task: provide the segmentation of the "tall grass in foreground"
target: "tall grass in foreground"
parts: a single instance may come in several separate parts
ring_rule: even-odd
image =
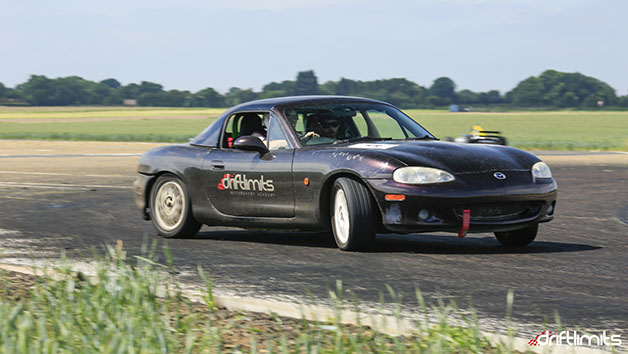
[[[207,285],[204,297],[205,304],[192,303],[183,296],[172,275],[172,268],[155,263],[150,251],[141,257],[127,258],[121,249],[110,247],[106,258],[99,263],[95,282],[86,280],[85,276],[71,272],[69,267],[63,268],[56,277],[48,276],[42,277],[29,295],[17,302],[2,296],[4,284],[0,280],[0,353],[140,353],[171,352],[182,353],[246,351],[250,352],[315,353],[409,352],[448,353],[508,352],[506,347],[491,348],[488,341],[480,334],[475,317],[464,317],[454,304],[447,305],[441,301],[431,309],[438,314],[439,323],[430,325],[425,321],[419,325],[420,331],[411,336],[393,337],[365,327],[340,325],[340,310],[350,305],[343,297],[342,283],[330,294],[337,317],[326,323],[304,320],[296,321],[291,331],[266,333],[263,326],[238,325],[251,334],[248,343],[235,345],[227,334],[236,326],[233,322],[225,323],[216,316],[217,309],[213,301],[211,280],[201,271]],[[452,325],[449,317],[452,313],[465,319],[463,325]],[[417,290],[417,299],[425,314],[428,306]],[[400,318],[400,297],[396,314]],[[282,320],[271,316],[269,322]],[[394,291],[389,288],[390,294],[396,299]]]

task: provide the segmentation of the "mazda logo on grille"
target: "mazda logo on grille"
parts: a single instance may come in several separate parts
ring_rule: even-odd
[[[502,180],[506,179],[506,175],[504,173],[500,172],[496,172],[492,175],[497,179]]]

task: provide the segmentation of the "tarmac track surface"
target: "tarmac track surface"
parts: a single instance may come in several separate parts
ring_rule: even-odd
[[[372,253],[352,253],[339,251],[331,238],[311,233],[237,230],[204,226],[197,239],[173,239],[166,241],[173,252],[175,268],[187,282],[201,282],[195,271],[199,264],[213,276],[217,288],[258,297],[280,295],[300,297],[309,291],[316,297],[326,298],[328,289],[334,289],[337,278],[359,301],[378,302],[387,284],[403,296],[403,302],[410,307],[416,306],[415,289],[417,285],[432,302],[438,296],[465,306],[470,297],[481,315],[499,319],[506,317],[506,294],[510,288],[515,292],[513,319],[521,323],[554,323],[554,313],[558,310],[564,329],[613,330],[626,336],[628,328],[628,224],[628,154],[548,154],[542,157],[549,162],[560,187],[555,221],[541,225],[537,241],[527,248],[517,249],[501,247],[491,234],[473,234],[461,240],[449,234],[379,235]],[[153,145],[104,143],[100,145],[62,143],[61,147],[37,148],[38,142],[27,143],[31,150],[3,141],[0,147],[0,262],[18,263],[29,258],[58,257],[60,248],[78,257],[89,256],[85,250],[122,240],[129,254],[138,254],[145,237],[152,238],[155,233],[150,223],[142,220],[133,201],[131,186],[139,154]]]

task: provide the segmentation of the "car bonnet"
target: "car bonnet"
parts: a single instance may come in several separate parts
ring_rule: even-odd
[[[529,170],[533,164],[540,160],[533,155],[518,149],[503,146],[479,144],[463,144],[435,141],[381,141],[383,142],[349,144],[345,147],[352,149],[377,150],[377,152],[394,158],[410,166],[420,166],[437,168],[453,173],[467,173],[495,171]]]

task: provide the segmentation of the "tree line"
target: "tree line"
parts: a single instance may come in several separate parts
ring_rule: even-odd
[[[191,107],[225,107],[256,99],[298,95],[316,95],[321,94],[359,96],[382,100],[404,108],[422,108],[447,106],[453,104],[468,106],[491,106],[496,105],[515,107],[562,108],[628,107],[628,96],[618,96],[611,86],[595,78],[578,73],[569,73],[547,70],[537,77],[532,76],[522,81],[512,90],[504,94],[496,90],[477,92],[466,89],[458,90],[454,81],[447,77],[436,78],[428,88],[403,78],[363,81],[344,78],[320,84],[313,70],[298,73],[296,79],[269,83],[258,92],[251,89],[232,88],[223,94],[209,87],[196,92],[164,89],[161,84],[145,81],[123,85],[118,80],[111,78],[97,82],[87,80],[77,76],[51,78],[41,75],[32,75],[29,80],[11,89],[0,83],[0,104],[20,104],[38,106],[104,105],[114,106],[131,103],[142,106]]]

